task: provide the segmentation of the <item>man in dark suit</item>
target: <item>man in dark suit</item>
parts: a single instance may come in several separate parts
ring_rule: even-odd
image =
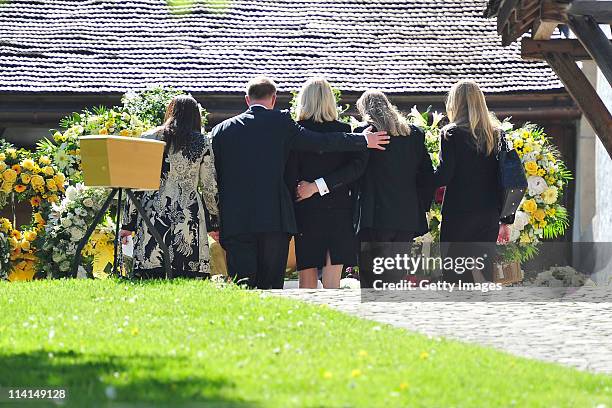
[[[273,110],[276,100],[276,85],[270,78],[258,77],[250,81],[246,90],[247,111],[221,123],[212,130],[213,148],[218,181],[220,220],[220,240],[227,254],[228,274],[238,282],[262,289],[276,288],[282,290],[290,237],[297,232],[293,206],[293,194],[289,192],[284,179],[285,166],[291,150],[299,150],[325,152],[332,151],[362,151],[369,147],[384,150],[383,145],[388,143],[388,138],[384,132],[371,132],[369,128],[361,134],[333,133],[319,133],[307,130],[292,120],[288,112]]]

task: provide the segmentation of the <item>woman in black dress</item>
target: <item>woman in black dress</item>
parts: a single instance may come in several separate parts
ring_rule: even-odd
[[[437,186],[446,186],[442,210],[441,243],[463,243],[454,245],[449,250],[451,256],[480,255],[485,252],[493,253],[495,241],[508,241],[510,232],[507,223],[513,223],[512,217],[500,221],[500,204],[497,155],[500,132],[499,123],[488,111],[484,95],[476,83],[470,80],[462,80],[452,87],[447,98],[446,107],[450,124],[443,128],[441,144],[440,165],[435,173]],[[445,275],[446,281],[473,281],[471,274],[460,275],[450,272]],[[488,262],[483,272],[485,280],[492,280],[490,263]]]
[[[362,242],[412,242],[414,238],[427,232],[428,228],[426,213],[429,209],[433,192],[433,169],[430,157],[426,149],[423,131],[409,122],[388,99],[385,94],[379,91],[366,91],[357,102],[357,108],[364,122],[378,130],[387,132],[391,137],[385,151],[370,152],[366,171],[360,183],[359,200],[359,237]]]
[[[353,199],[351,189],[351,183],[360,177],[366,165],[367,152],[312,153],[304,152],[294,152],[289,159],[286,178],[290,188],[296,191],[295,213],[299,234],[295,237],[296,257],[300,288],[316,288],[318,283],[318,269],[322,268],[322,282],[324,288],[339,288],[343,265],[350,266],[356,265],[358,248],[352,222]],[[317,132],[352,132],[349,124],[338,121],[338,111],[336,101],[330,84],[323,78],[315,78],[308,80],[299,93],[296,111],[298,123],[304,127]]]
[[[152,223],[158,230],[169,250],[173,275],[177,277],[208,277],[210,273],[208,237],[207,233],[209,229],[218,229],[216,218],[218,214],[216,176],[210,140],[201,133],[201,115],[197,102],[191,96],[178,96],[173,99],[167,108],[164,125],[146,133],[141,137],[165,141],[166,145],[163,158],[160,188],[156,191],[138,192],[136,194]],[[163,264],[162,251],[131,202],[126,207],[121,237],[125,238],[135,232],[134,245],[134,276],[142,278],[165,278]]]

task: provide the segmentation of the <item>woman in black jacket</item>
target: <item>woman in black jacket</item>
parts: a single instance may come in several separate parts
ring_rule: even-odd
[[[351,183],[358,179],[364,171],[367,159],[367,152],[310,153],[306,152],[294,152],[290,157],[287,167],[286,179],[291,189],[296,191],[295,213],[299,232],[295,239],[297,268],[299,272],[299,288],[316,288],[318,283],[318,269],[322,268],[322,282],[324,288],[339,288],[343,265],[356,266],[358,246],[352,224],[353,199],[351,189]],[[336,101],[330,84],[323,78],[313,78],[306,82],[298,95],[298,102],[296,110],[298,123],[305,128],[322,133],[333,132],[351,132],[351,125],[339,121]]]
[[[428,228],[426,217],[431,202],[433,169],[430,157],[425,147],[423,130],[410,124],[406,118],[392,105],[384,93],[377,91],[366,91],[357,102],[357,109],[365,122],[377,129],[386,131],[391,137],[385,151],[369,153],[368,165],[360,184],[359,205],[359,239],[365,242],[412,242],[414,238],[427,232]]]
[[[500,205],[497,152],[500,133],[499,122],[489,113],[484,95],[476,83],[470,80],[462,80],[452,87],[447,98],[446,107],[450,124],[443,128],[441,144],[441,163],[435,173],[436,185],[446,187],[442,210],[441,243],[462,243],[453,247],[459,251],[449,252],[452,256],[471,254],[478,256],[487,251],[489,260],[496,241],[508,241],[510,232],[507,223],[513,223],[512,217],[500,221]],[[452,272],[445,275],[446,280],[472,281],[473,277],[469,275],[458,275]],[[483,273],[485,279],[492,280],[491,268],[488,264]],[[483,244],[492,244],[483,249]]]

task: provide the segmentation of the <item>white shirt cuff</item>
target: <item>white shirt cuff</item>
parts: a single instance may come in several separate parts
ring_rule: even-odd
[[[316,184],[320,195],[322,196],[330,192],[323,178],[319,178],[315,180],[315,182]]]

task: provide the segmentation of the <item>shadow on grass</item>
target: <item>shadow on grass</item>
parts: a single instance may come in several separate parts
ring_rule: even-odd
[[[158,406],[237,407],[257,407],[256,403],[230,398],[236,387],[235,383],[225,378],[205,375],[206,370],[199,370],[195,374],[193,366],[183,357],[172,358],[147,355],[120,356],[101,354],[82,354],[70,351],[50,354],[47,350],[17,354],[0,354],[0,388],[5,393],[9,388],[32,389],[67,389],[68,398],[63,406],[110,406],[133,407]],[[41,401],[28,403],[22,400],[17,404],[21,407],[26,406],[42,407]],[[0,407],[6,406],[7,395],[0,395]],[[57,404],[49,402],[49,406]]]

